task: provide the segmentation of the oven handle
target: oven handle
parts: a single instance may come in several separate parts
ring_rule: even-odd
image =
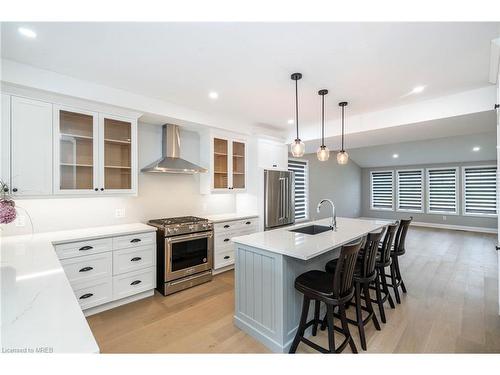
[[[197,239],[204,238],[209,238],[213,237],[213,232],[205,232],[201,233],[196,233],[180,236],[171,237],[167,237],[166,240],[169,243],[181,242],[187,240]]]

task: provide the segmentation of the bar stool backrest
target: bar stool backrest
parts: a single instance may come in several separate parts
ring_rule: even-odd
[[[384,264],[388,264],[390,259],[392,245],[393,245],[396,232],[398,225],[396,222],[395,224],[391,224],[387,226],[386,234],[385,235],[382,245],[380,253],[381,253],[381,257],[380,261]]]
[[[362,258],[361,277],[366,278],[371,276],[375,274],[375,268],[376,258],[380,241],[385,230],[385,227],[381,232],[375,233],[369,233],[366,240]]]
[[[362,244],[361,240],[358,242],[349,244],[342,246],[340,256],[339,256],[335,270],[333,281],[333,291],[334,297],[339,298],[349,293],[353,287],[353,278],[356,262],[360,248]]]
[[[394,252],[399,253],[404,253],[405,251],[405,241],[407,232],[410,224],[413,218],[413,217],[408,218],[410,219],[402,219],[400,220],[398,229],[396,234],[394,246]]]

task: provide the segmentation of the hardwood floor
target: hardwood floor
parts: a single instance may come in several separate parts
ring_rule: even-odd
[[[370,324],[366,329],[368,353],[500,353],[500,317],[498,313],[498,278],[497,255],[495,249],[496,235],[412,227],[407,236],[407,253],[401,259],[402,272],[408,292],[394,310],[386,307],[387,322],[379,332]],[[267,348],[234,326],[232,320],[234,305],[234,272],[226,272],[215,277],[213,281],[167,297],[155,296],[89,317],[88,322],[103,353],[268,353]],[[313,340],[327,347],[327,338],[323,331]],[[350,326],[359,351],[360,346],[356,327]],[[297,352],[316,352],[301,343]],[[351,307],[348,314],[355,313]]]

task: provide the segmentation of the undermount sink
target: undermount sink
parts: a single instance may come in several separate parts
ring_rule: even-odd
[[[297,228],[289,231],[294,232],[301,233],[305,234],[314,235],[322,233],[333,229],[329,226],[317,225],[312,225],[308,226]]]

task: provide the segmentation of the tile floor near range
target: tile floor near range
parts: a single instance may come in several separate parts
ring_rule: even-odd
[[[406,244],[407,254],[401,258],[402,273],[409,293],[402,298],[402,304],[391,310],[387,304],[387,323],[377,332],[370,323],[366,330],[368,353],[487,353],[500,351],[500,319],[497,302],[498,290],[496,242],[496,235],[413,227],[409,231]],[[234,307],[234,273],[230,271],[216,276],[213,281],[167,297],[159,295],[88,317],[88,321],[102,353],[268,353],[267,348],[234,326],[232,322]],[[326,347],[328,342],[324,331],[313,340]],[[356,327],[350,326],[358,348],[361,351]],[[315,352],[305,345],[299,345],[298,352]]]

